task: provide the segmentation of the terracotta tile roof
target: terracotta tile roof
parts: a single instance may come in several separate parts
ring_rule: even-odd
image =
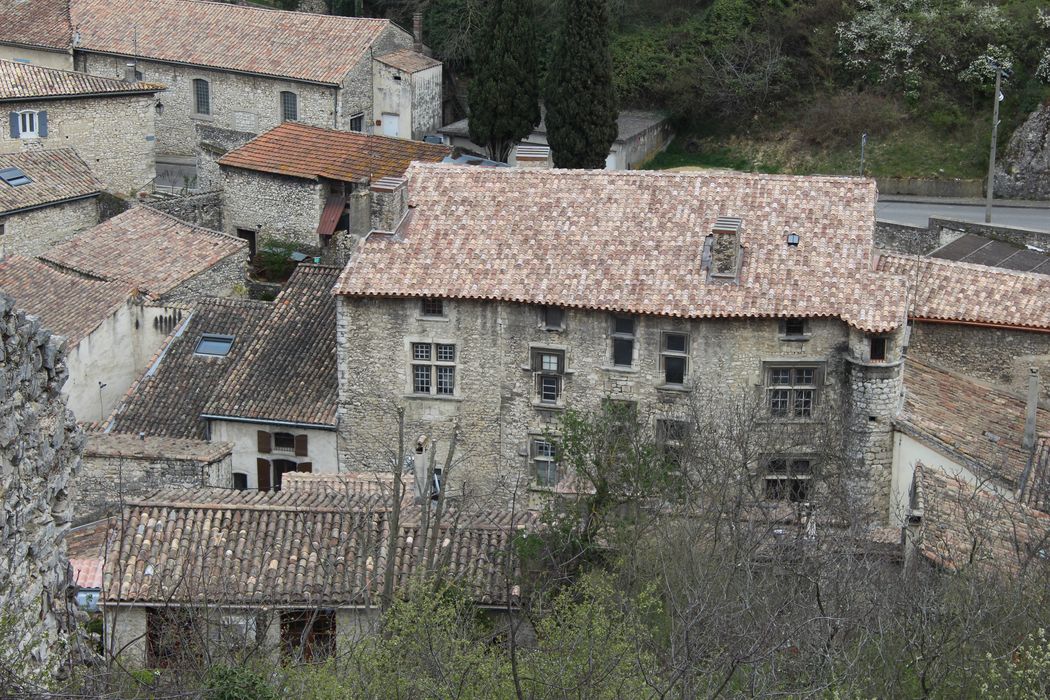
[[[48,330],[67,339],[71,349],[130,298],[130,289],[124,284],[86,279],[56,270],[34,259],[17,256],[8,256],[0,261],[0,290],[14,297],[17,307],[37,317]]]
[[[1037,329],[1050,329],[1050,277],[1042,274],[1011,271],[974,264],[893,254],[882,254],[878,261],[878,270],[906,278],[911,289],[909,316],[920,319],[968,322]]]
[[[987,567],[1016,574],[1028,564],[1042,562],[1045,566],[1050,553],[1050,515],[1019,504],[986,488],[936,469],[918,465],[915,471],[916,509],[923,515],[918,542],[919,551],[937,565],[952,570],[960,570],[972,566]]]
[[[442,65],[441,62],[410,48],[404,48],[376,57],[376,60],[389,66],[408,73],[415,73]]]
[[[905,402],[899,421],[905,423],[905,431],[934,446],[946,449],[960,457],[967,467],[984,477],[993,476],[1015,489],[1027,462],[1027,455],[1022,448],[1026,409],[1025,399],[962,376],[909,358],[904,370]],[[1042,430],[1050,429],[1050,411],[1038,408],[1037,425]]]
[[[146,459],[171,459],[203,462],[208,463],[220,460],[232,453],[232,444],[190,439],[111,433],[93,433],[89,435],[83,454],[87,457],[120,457]]]
[[[14,187],[0,180],[0,214],[8,213],[98,194],[103,188],[84,161],[71,149],[37,150],[11,154],[0,154],[0,169],[19,168],[30,178],[30,183]]]
[[[103,581],[103,568],[104,561],[100,558],[74,558],[70,557],[69,562],[73,570],[73,580],[76,586],[83,588],[101,589]]]
[[[169,215],[148,207],[137,206],[100,224],[49,250],[41,258],[55,265],[105,280],[126,282],[145,294],[157,298],[233,255],[246,255],[247,241],[215,231],[191,225]]]
[[[349,182],[364,182],[390,176],[401,177],[412,161],[439,162],[451,152],[450,147],[396,138],[333,130],[291,122],[285,122],[220,158],[219,165],[309,179],[325,178]]]
[[[321,474],[298,472],[290,472],[282,476],[282,491],[307,491],[345,496],[383,496],[390,497],[393,493],[393,475],[387,472],[342,472],[338,474]],[[402,489],[406,496],[415,496],[415,477],[410,474],[402,474]]]
[[[24,0],[0,0],[0,16],[3,20],[0,24],[0,42],[69,50],[72,38],[69,10],[69,0],[33,0],[29,3]]]
[[[80,35],[78,49],[204,66],[337,85],[358,62],[368,57],[369,48],[391,24],[388,20],[344,17],[272,10],[223,3],[186,0],[71,0],[72,21]]]
[[[250,344],[255,332],[271,311],[271,303],[231,299],[206,299],[199,304],[144,375],[129,391],[122,405],[115,411],[110,423],[110,432],[206,440],[205,423],[199,418],[204,406]],[[194,354],[197,344],[205,333],[235,336],[229,355],[225,357],[207,357]]]
[[[337,293],[358,296],[418,296],[499,300],[679,317],[838,317],[863,331],[886,331],[904,322],[903,281],[872,273],[875,188],[873,181],[850,178],[770,176],[720,172],[670,173],[465,168],[414,164],[408,171],[410,214],[396,237],[373,235],[361,244],[340,278]],[[718,217],[740,217],[744,258],[738,284],[709,282],[701,253]],[[797,248],[785,244],[789,231],[802,236]]]
[[[335,298],[330,294],[340,272],[339,268],[300,264],[275,302],[272,314],[261,324],[248,346],[238,358],[203,410],[205,415],[268,420],[334,427],[338,388],[336,361]]]
[[[292,605],[338,607],[376,603],[383,586],[390,524],[388,509],[375,499],[353,500],[306,491],[252,492],[194,490],[190,492],[163,491],[148,499],[131,503],[125,508],[121,529],[111,534],[102,601],[151,603],[163,601],[239,605]],[[480,604],[505,604],[507,600],[506,569],[518,574],[517,562],[507,562],[511,541],[521,532],[539,527],[535,516],[503,513],[451,513],[442,521],[435,567],[448,579],[456,580]],[[420,525],[421,509],[411,505],[402,512],[395,555],[396,591],[427,569],[421,550],[427,534]]]
[[[163,85],[140,82],[130,83],[117,79],[94,76],[79,72],[62,70],[4,60],[0,60],[0,101],[19,101],[46,98],[93,96],[112,94],[145,93],[153,93],[166,89]]]

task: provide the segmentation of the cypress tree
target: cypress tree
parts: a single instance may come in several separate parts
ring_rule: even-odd
[[[485,147],[491,159],[506,163],[512,147],[531,133],[540,120],[539,102],[539,84],[534,21],[533,0],[489,0],[486,14],[475,36],[474,56],[475,76],[468,95],[470,109],[469,128],[472,142]]]
[[[602,169],[617,134],[617,109],[613,81],[607,0],[561,0],[562,19],[546,84],[546,132],[556,167]]]

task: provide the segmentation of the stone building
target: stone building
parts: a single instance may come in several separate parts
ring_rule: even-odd
[[[0,31],[1,57],[26,60],[110,78],[132,77],[166,85],[156,109],[156,154],[160,172],[183,172],[193,178],[197,123],[240,132],[259,133],[288,120],[345,130],[366,131],[382,127],[383,113],[389,123],[412,125],[398,135],[421,138],[425,130],[441,125],[441,67],[420,54],[422,41],[387,20],[309,14],[222,3],[176,0],[0,0],[5,22]],[[387,62],[428,65],[424,70],[407,73],[410,91],[393,91],[375,83],[376,60],[394,54]],[[377,87],[382,87],[383,112],[376,112]]]
[[[0,412],[3,428],[0,443],[0,507],[5,523],[0,539],[0,598],[3,602],[4,624],[0,633],[0,675],[5,676],[4,693],[20,694],[21,690],[8,674],[24,678],[55,667],[69,620],[68,611],[69,564],[66,559],[64,536],[70,525],[72,503],[70,481],[75,472],[82,438],[60,392],[66,377],[61,339],[53,337],[37,320],[16,309],[13,299],[0,293],[0,335],[5,360],[0,366]]]
[[[668,146],[674,134],[667,115],[658,112],[640,110],[624,110],[619,113],[617,123],[617,136],[606,159],[605,170],[626,170],[638,168]],[[453,148],[485,156],[485,148],[471,141],[469,130],[469,119],[465,118],[442,127],[438,131]],[[530,134],[512,150],[508,159],[508,164],[526,167],[525,159],[519,158],[519,149],[524,147],[527,153],[530,147],[548,147],[545,119],[541,117],[541,121]]]
[[[105,426],[105,432],[222,442],[232,444],[232,486],[238,489],[280,489],[285,472],[299,472],[337,473],[336,429],[335,302],[330,293],[340,269],[301,264],[273,304],[246,300],[206,300],[186,319]]]
[[[124,283],[150,303],[165,305],[190,304],[207,296],[231,296],[243,292],[248,254],[248,245],[238,238],[191,224],[147,206],[136,206],[44,252],[39,258],[58,269],[93,279]]]
[[[883,520],[888,513],[893,419],[900,401],[905,289],[903,279],[874,273],[873,243],[875,183],[851,178],[803,178],[722,173],[649,173],[465,168],[414,164],[390,202],[408,212],[388,233],[372,232],[353,255],[338,283],[339,445],[341,463],[383,470],[397,447],[396,410],[404,411],[405,435],[425,435],[443,460],[453,426],[458,423],[457,474],[448,485],[457,492],[466,479],[478,493],[497,491],[524,476],[538,492],[552,489],[569,476],[558,462],[557,423],[566,408],[595,410],[616,405],[653,422],[656,433],[673,442],[683,429],[690,403],[751,394],[764,404],[770,420],[804,427],[833,419],[847,421],[847,457],[864,475],[854,490],[858,503]],[[799,443],[796,451],[752,464],[755,480],[778,480],[784,462],[809,467],[807,445]],[[789,489],[770,487],[768,493],[804,498],[809,489],[800,484]]]
[[[399,597],[415,578],[432,567],[498,622],[516,605],[517,590],[510,585],[522,572],[513,544],[521,533],[538,529],[538,517],[523,514],[466,512],[426,527],[423,509],[407,500],[401,506],[395,552],[389,553],[392,499],[345,490],[311,488],[307,479],[295,479],[282,492],[246,493],[215,490],[168,490],[129,503],[109,534],[101,603],[105,616],[105,649],[133,667],[192,667],[204,660],[252,657],[271,664],[295,657],[314,662],[346,654],[357,640],[374,631],[385,583],[388,557],[394,558],[392,594]],[[433,527],[439,547],[429,562],[425,544]],[[142,527],[150,528],[150,538],[132,535]],[[192,639],[209,640],[206,648],[195,644]],[[306,536],[287,537],[291,530]],[[201,632],[186,636],[186,628]]]
[[[417,139],[435,133],[442,124],[441,109],[435,110],[433,106],[442,104],[442,63],[412,48],[404,48],[377,57],[373,63],[373,75],[374,113],[376,117],[376,131],[384,136]]]
[[[150,187],[155,177],[155,96],[165,86],[99,77],[9,61],[0,62],[0,154],[48,148],[73,148],[107,189],[114,193],[128,195]]]
[[[38,255],[56,243],[69,239],[76,233],[97,224],[99,220],[98,197],[103,188],[86,164],[72,149],[63,149],[0,154],[0,248],[5,254]]]
[[[349,249],[348,235],[363,236],[371,229],[369,184],[385,177],[401,177],[412,161],[439,162],[451,152],[449,148],[422,142],[345,132],[286,122],[226,154],[217,161],[221,169],[226,232],[249,241],[253,250],[269,237],[290,241],[311,251],[319,248],[331,252]]]

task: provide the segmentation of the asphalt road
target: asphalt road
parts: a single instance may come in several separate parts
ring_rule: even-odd
[[[984,207],[976,205],[930,202],[879,201],[876,208],[878,220],[923,227],[927,225],[928,218],[933,217],[952,219],[978,223],[984,223]],[[1050,208],[1005,207],[995,206],[992,213],[992,224],[1013,227],[1050,232]]]

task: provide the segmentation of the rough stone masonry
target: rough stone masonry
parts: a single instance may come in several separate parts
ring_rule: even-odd
[[[16,681],[52,670],[60,661],[61,638],[69,628],[69,566],[65,552],[64,536],[73,515],[69,489],[70,479],[77,468],[83,439],[60,393],[66,377],[64,340],[41,327],[37,319],[15,310],[12,298],[0,293],[0,504],[2,508],[0,531],[0,669],[0,694],[18,687]]]

